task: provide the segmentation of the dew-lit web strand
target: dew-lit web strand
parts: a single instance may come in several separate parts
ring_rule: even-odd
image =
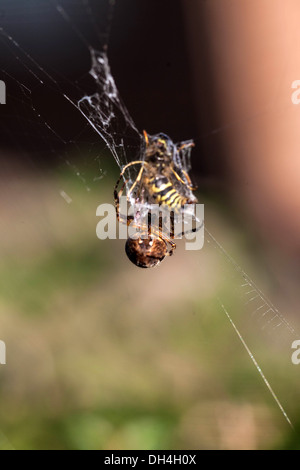
[[[0,33],[18,50],[19,50],[30,63],[51,82],[55,89],[60,92],[62,96],[79,111],[87,119],[89,124],[99,134],[99,131],[92,121],[88,118],[87,114],[83,112],[80,106],[81,101],[89,97],[85,97],[78,101],[74,100],[62,91],[57,81],[26,51],[20,45],[13,37],[2,28],[0,28]],[[65,10],[61,7],[59,3],[50,1],[58,12],[76,34],[84,45],[88,49],[90,53],[95,52],[90,46],[88,42],[78,29],[73,23],[70,17]],[[24,93],[24,86],[29,93],[25,98],[29,99],[31,108],[35,113],[39,119],[49,130],[54,136],[64,144],[68,144],[49,124],[39,113],[35,107],[31,99],[31,90],[14,78]],[[138,132],[125,106],[123,105],[112,76],[109,69],[106,76],[111,80],[114,87],[118,104],[130,127],[133,128]],[[111,151],[121,170],[123,164],[119,159],[117,150],[118,144],[109,142],[101,132],[101,136]],[[15,59],[22,64],[25,68],[42,86],[46,83],[20,58],[18,54],[14,54]],[[72,168],[75,173],[83,182],[86,186],[86,180],[84,179],[75,165],[71,164],[69,160],[65,158],[65,163]],[[114,0],[110,0],[108,18],[111,20],[113,12]],[[107,42],[108,38],[105,34],[105,41],[103,47],[103,51],[107,49]],[[61,78],[74,86],[74,83],[64,77]],[[110,119],[112,114],[106,117]],[[89,191],[90,187],[85,187]],[[107,31],[110,30],[108,25]],[[106,56],[106,52],[102,54]]]
[[[90,20],[94,30],[99,39],[103,44],[103,51],[107,51],[108,42],[116,0],[108,0],[109,7],[109,11],[107,17],[107,21],[108,19],[106,30],[104,34],[100,34],[96,23],[93,14],[91,7],[88,0],[80,0],[85,8]],[[193,139],[196,143],[199,139],[200,140],[227,130],[239,124],[243,124],[259,117],[264,116],[269,113],[273,111],[273,103],[271,102],[262,109],[262,110],[248,116],[234,120],[224,125],[214,129]],[[64,9],[59,3],[55,3],[57,11],[61,14],[64,19],[68,22],[74,31],[86,46],[90,49],[89,44],[82,34],[78,29],[72,22],[71,18]],[[288,106],[286,104],[282,107],[286,108]],[[278,103],[276,103],[276,107],[278,110]]]
[[[254,311],[260,311],[266,304],[267,310],[261,313],[262,318],[270,312],[274,313],[273,318],[266,323],[271,323],[275,318],[280,319],[280,322],[277,326],[284,324],[292,334],[296,332],[273,304],[272,304],[243,270],[217,241],[207,229],[205,229],[208,234],[218,248],[231,263],[235,267],[236,271],[240,273],[246,281],[245,286],[249,285],[253,290],[243,294],[246,295],[252,291],[256,294],[246,302],[249,303],[258,298],[265,304],[260,306]],[[0,28],[0,32],[17,48],[21,51],[28,60],[41,72],[59,89],[57,81],[49,74],[25,51],[21,47],[3,28]],[[56,8],[65,20],[69,23],[76,34],[82,41],[89,50],[91,50],[89,44],[74,24],[69,16],[61,6],[55,2]],[[62,93],[65,98],[82,113],[89,123],[99,135],[99,130],[83,111],[80,107],[81,99],[78,103],[74,102],[70,97]],[[66,143],[46,121],[38,112],[30,99],[32,108],[38,117],[51,132],[62,142]],[[131,127],[135,126],[126,108],[119,101],[118,105],[122,108],[122,112]],[[104,139],[112,152],[114,157],[120,168],[122,167],[116,148]],[[42,84],[45,83],[24,63],[25,68]],[[113,78],[108,70],[109,77],[111,78],[118,100],[120,99]],[[88,1],[84,0],[83,3],[88,9],[89,17],[91,14],[91,10]],[[74,169],[78,177],[80,174],[77,169],[68,160],[64,160]],[[112,0],[110,3],[111,8],[109,14],[111,19],[112,13],[112,8],[115,2]],[[23,63],[18,55],[14,57],[21,63]],[[85,96],[82,100],[89,98]],[[29,92],[31,91],[26,87]]]
[[[212,130],[207,133],[201,135],[193,140],[196,141],[224,131],[240,123],[246,122],[273,111],[268,109],[272,106],[271,102],[265,109],[259,112],[231,122]],[[80,31],[76,28],[71,19],[59,3],[50,0],[57,10],[70,25],[74,31],[86,46],[90,49],[89,44]],[[4,34],[5,36],[31,60],[40,71],[46,74],[48,78],[57,86],[58,85],[51,75],[46,72],[27,52],[23,50],[20,46],[12,37],[8,35],[4,29],[0,27],[0,33]],[[106,38],[102,49],[106,50],[113,15],[113,11],[116,1],[114,0],[108,0],[110,7],[108,15],[108,24],[106,32],[102,37]],[[92,23],[95,31],[100,39],[102,39],[98,32],[88,0],[82,0],[82,3],[85,8]],[[34,77],[42,83],[44,82],[24,63],[23,64]],[[22,63],[19,57],[15,56],[16,59]],[[69,100],[73,105],[74,103],[70,98]],[[51,132],[55,132],[52,128]]]
[[[275,315],[267,322],[270,323],[276,318],[281,320],[277,326],[284,324],[290,332],[294,334],[294,330],[279,311],[268,301],[265,296],[245,272],[233,259],[206,228],[206,232],[219,250],[234,267],[236,271],[240,273],[246,282],[242,287],[251,287],[250,291],[243,294],[246,295],[253,293],[255,294],[252,298],[248,299],[249,303],[255,299],[258,298],[264,303],[256,309],[258,311],[266,306],[267,310],[261,315],[264,316],[269,312],[273,312]],[[244,341],[232,320],[227,311],[224,311],[230,320],[234,329],[238,335],[243,344],[270,392],[289,423],[291,425],[290,421],[287,416],[270,385],[266,379],[251,352]],[[37,67],[39,71],[43,72],[59,90],[59,86],[56,80],[52,77],[28,54],[21,48],[17,42],[12,39],[9,35],[5,34],[8,39]],[[69,23],[78,36],[79,36],[87,47],[91,50],[89,44],[81,34],[63,9],[59,5],[58,11]],[[65,94],[62,95],[81,112],[99,135],[99,131],[92,121],[88,119],[87,115],[82,112],[78,103],[75,102]],[[29,68],[24,63],[23,65],[29,70],[31,74],[43,84],[44,82]],[[115,147],[115,152],[112,152],[115,159],[119,166],[122,166]],[[126,118],[129,116],[126,107],[123,107],[119,101],[117,105],[122,106],[122,111]],[[44,120],[44,124],[58,137],[53,129]],[[32,104],[32,108],[41,120],[41,117],[34,106]],[[210,134],[221,131],[224,127],[211,132]],[[111,144],[107,144],[111,151],[112,149]],[[16,56],[17,60],[22,63],[20,58]],[[225,128],[229,127],[233,124],[229,123]],[[66,160],[66,161],[72,168],[72,164]],[[262,112],[255,115],[255,117],[264,112]],[[225,308],[222,303],[222,308],[225,309]],[[250,120],[251,117],[245,118]],[[4,32],[0,28],[0,32]],[[102,138],[104,137],[100,134]]]
[[[234,267],[237,272],[241,274],[246,283],[242,285],[242,287],[246,286],[249,290],[244,295],[254,294],[246,301],[249,303],[258,298],[264,303],[261,307],[267,306],[266,311],[261,315],[265,316],[268,312],[273,312],[274,316],[268,322],[269,325],[275,318],[281,321],[277,326],[284,325],[290,332],[294,334],[294,330],[291,326],[275,306],[273,306],[263,293],[250,278],[245,272],[234,260],[217,241],[206,228],[206,231],[215,244],[226,258]],[[276,403],[289,425],[293,428],[293,426],[288,416],[275,393],[256,360],[226,309],[222,303],[221,305],[232,325],[234,329],[261,377]]]
[[[236,120],[214,129],[205,134],[201,135],[194,139],[194,141],[205,138],[231,128],[232,127],[240,123],[246,122],[268,113],[272,111],[272,109],[268,110],[273,105],[270,103],[264,110],[241,119]],[[4,29],[0,27],[0,32],[4,35],[43,73],[58,87],[57,81],[49,74],[25,51],[21,47]],[[73,30],[89,50],[91,49],[89,44],[86,39],[74,24],[69,16],[61,5],[56,2],[51,2],[61,15],[69,24]],[[103,36],[105,40],[103,44],[103,50],[107,50],[107,44],[113,13],[113,9],[115,5],[115,0],[109,0],[110,9],[108,15],[108,24],[107,29]],[[82,0],[82,4],[83,4],[93,25],[94,29],[98,36],[102,40],[101,35],[99,35],[92,13],[88,0]],[[18,61],[23,64],[26,69],[42,84],[45,83],[24,63],[21,60],[18,56],[14,56]],[[45,125],[57,136],[61,141],[65,143],[63,139],[45,121]],[[70,99],[67,95],[63,94],[67,100],[78,109],[78,107],[75,102]],[[90,121],[90,125],[94,126]]]
[[[207,233],[214,242],[217,247],[243,277],[246,281],[245,287],[248,285],[254,289],[244,294],[245,296],[253,291],[255,295],[246,301],[249,303],[258,298],[264,303],[254,311],[260,311],[265,305],[268,309],[261,313],[262,318],[270,312],[274,312],[274,316],[266,323],[268,324],[277,318],[281,321],[277,326],[284,324],[292,334],[296,333],[292,327],[274,305],[272,304],[243,270],[217,241],[209,231],[205,229]],[[25,51],[21,47],[14,39],[0,27],[0,32],[6,36],[13,44],[17,48],[49,79],[59,88],[57,82]],[[55,3],[56,9],[69,24],[76,34],[91,52],[89,44],[74,24],[69,16],[59,4]],[[130,126],[136,128],[125,106],[120,102],[120,98],[112,76],[108,68],[107,74],[111,80],[116,94],[116,98],[119,100],[118,104],[121,108],[123,114]],[[70,97],[63,93],[63,96],[74,106],[79,110],[99,135],[99,130],[88,116],[87,114],[83,112],[80,106],[80,102],[90,97],[85,97],[78,102],[73,101]],[[113,145],[104,138],[114,157],[120,168],[122,167],[122,163],[119,158],[116,145]],[[31,101],[32,108],[43,122],[46,127],[59,139],[64,143],[66,143],[42,117],[38,112]],[[40,83],[44,83],[25,63],[24,65],[27,69]],[[81,176],[77,169],[67,160],[64,161],[73,168],[77,176]],[[91,12],[88,1],[84,0],[84,5],[89,7],[89,16]],[[20,56],[16,56],[17,60],[21,62]],[[109,5],[114,6],[114,0]],[[112,15],[112,9],[110,9],[110,15]],[[111,117],[107,115],[107,120]],[[84,178],[81,179],[85,182]],[[104,137],[101,133],[102,138]]]
[[[69,102],[74,105],[75,103],[68,97],[63,93],[59,86],[57,81],[26,51],[19,44],[11,35],[6,32],[4,28],[0,27],[0,34],[8,40],[16,49],[20,51],[33,66],[37,68],[40,73],[44,74],[46,78],[50,80],[50,81],[61,94],[63,96],[68,99]],[[30,101],[31,108],[35,113],[39,119],[46,127],[58,140],[64,144],[68,144],[49,124],[41,114],[37,110],[32,101],[31,96],[31,90],[19,81],[12,76],[4,69],[3,72],[17,83],[27,99]],[[25,68],[41,85],[45,85],[44,80],[39,77],[19,56],[15,54],[14,56],[16,60],[22,64]],[[86,180],[80,173],[77,167],[65,158],[64,161],[74,172],[81,180],[89,192],[90,188],[86,184]],[[64,77],[63,79],[74,85],[74,83]],[[28,92],[27,96],[24,90],[24,88]],[[87,42],[86,44],[88,48],[89,47]],[[53,153],[55,151],[52,149]],[[79,31],[76,32],[79,34]]]
[[[31,57],[19,44],[13,37],[4,30],[4,28],[0,27],[0,33],[22,53],[29,61],[57,87],[57,83],[52,76]],[[24,87],[29,93],[29,95],[25,97],[30,100],[31,108],[35,112],[37,116],[43,123],[55,136],[58,139],[63,143],[66,143],[62,137],[53,129],[41,115],[37,110],[34,105],[31,98],[31,90],[23,84],[10,75],[5,69],[4,71],[11,79],[12,77],[24,92]],[[23,63],[18,55],[15,55],[15,59],[23,65],[26,69],[41,85],[45,85],[44,81],[24,62]]]
[[[294,336],[296,336],[296,332],[295,330],[286,319],[282,313],[276,308],[255,283],[236,261],[232,257],[215,238],[205,226],[205,231],[209,237],[214,243],[218,249],[233,266],[246,282],[240,286],[243,287],[249,287],[252,289],[242,295],[246,295],[252,293],[257,294],[250,299],[248,299],[248,303],[257,298],[258,298],[264,303],[255,310],[257,311],[265,307],[267,310],[261,315],[265,316],[269,312],[274,312],[274,317],[266,323],[270,324],[275,318],[281,322],[275,326],[278,327],[282,325]]]
[[[21,46],[10,34],[6,32],[4,28],[0,27],[0,33],[20,51],[32,64],[54,84],[56,88],[60,90],[62,94],[69,102],[77,107],[74,101],[61,91],[59,86],[56,80],[25,50]],[[58,12],[70,26],[88,50],[92,50],[88,42],[84,37],[79,30],[73,23],[71,19],[64,9],[62,8],[60,4],[55,3],[50,0]],[[15,54],[14,56],[16,60],[22,64],[26,69],[40,84],[45,85],[44,81],[24,62],[22,62],[20,57]],[[26,89],[31,95],[31,90],[13,77],[5,70],[3,72],[12,79],[17,82],[21,89]],[[115,4],[115,0],[109,0],[109,4],[110,6],[108,16],[109,21],[111,21],[113,13],[113,8]],[[44,123],[51,132],[60,140],[64,143],[66,143],[45,120]],[[84,0],[83,3],[85,7],[89,7],[88,9],[89,17],[92,16],[88,0]],[[110,26],[109,25],[105,34],[105,42],[104,47],[107,48],[107,43]],[[39,118],[43,119],[36,109],[31,101],[32,108],[36,113]],[[74,83],[64,77],[63,79],[74,85]]]
[[[117,149],[120,146],[125,149],[124,143],[109,142],[105,136],[99,130],[85,112],[81,108],[81,103],[89,98],[87,95],[78,101],[73,99],[68,95],[62,91],[58,81],[53,78],[50,74],[31,57],[29,53],[22,48],[4,29],[1,33],[24,55],[27,60],[50,80],[56,90],[60,92],[62,96],[80,112],[87,119],[88,123],[102,138],[112,153],[121,170],[123,165],[119,157]],[[133,129],[139,134],[132,119],[122,101],[120,97],[109,68],[106,53],[111,20],[113,14],[114,0],[109,0],[108,4],[109,8],[107,16],[109,23],[106,29],[106,33],[101,36],[103,55],[107,62],[107,71],[105,75],[106,80],[110,80],[113,86],[118,107],[122,110],[123,115],[126,119],[127,125]],[[86,39],[75,25],[66,11],[62,8],[60,4],[54,1],[50,0],[53,6],[69,25],[73,31],[89,51],[92,56],[95,52]],[[47,122],[38,112],[29,96],[30,104],[32,109],[45,126],[53,133],[55,137],[65,144],[68,144]],[[72,164],[65,156],[64,158],[65,162],[82,181],[85,185],[87,190],[90,191],[90,188],[86,185],[86,181],[76,166]],[[25,68],[43,85],[44,81],[24,63]],[[109,114],[106,117],[107,121],[114,116],[113,111],[109,110]],[[74,83],[62,75],[63,80],[74,86]],[[83,2],[85,8],[90,5],[87,0]],[[19,85],[23,89],[24,85],[16,80]],[[80,89],[75,81],[76,88],[83,94]],[[19,62],[23,63],[18,55],[16,56]],[[31,89],[26,88],[31,96]],[[76,144],[74,140],[68,142]],[[96,26],[95,21],[93,21],[95,30]],[[91,14],[91,9],[89,8],[88,13]],[[92,74],[94,66],[89,73]],[[113,135],[118,135],[116,131]],[[101,179],[103,175],[99,178],[93,180]],[[131,180],[127,181],[129,185]]]
[[[218,300],[220,305],[226,315],[238,337],[243,345],[252,361],[268,389],[284,417],[292,429],[294,430],[294,427],[286,412],[274,391],[255,358],[242,336],[225,307],[219,299]]]
[[[89,51],[92,61],[92,67],[89,73],[94,79],[96,83],[99,78],[96,74],[96,70],[98,66],[97,62],[100,58],[103,62],[103,70],[104,74],[100,74],[107,88],[109,84],[113,91],[114,103],[121,112],[125,120],[127,127],[133,129],[139,136],[139,132],[134,123],[125,105],[123,104],[110,69],[106,53],[108,44],[108,39],[113,15],[113,11],[115,4],[115,0],[108,0],[109,9],[107,17],[108,23],[105,34],[103,36],[105,40],[98,33],[97,36],[101,38],[102,46],[99,52],[94,49],[72,21],[71,17],[60,4],[55,2],[55,7],[58,12],[71,28]],[[106,130],[93,120],[93,107],[91,104],[89,112],[83,110],[83,107],[94,98],[101,101],[100,93],[97,92],[91,96],[85,95],[78,101],[73,100],[65,92],[63,95],[87,120],[91,126],[102,138],[113,155],[116,162],[122,171],[123,164],[128,163],[125,154],[125,161],[121,162],[118,152],[118,147],[125,148],[122,138],[118,144],[110,133],[109,139]],[[102,114],[98,119],[101,120],[101,116],[108,123],[105,127],[109,126],[109,121],[115,117],[113,110],[107,105],[107,115]],[[90,18],[92,12],[88,0],[83,0],[83,5],[88,8],[87,12]],[[108,104],[112,101],[112,97],[106,98]],[[93,21],[94,30],[97,27],[94,20]],[[131,177],[127,183],[130,187]],[[118,135],[115,131],[113,135]]]
[[[11,79],[12,81],[16,82],[26,97],[28,97],[25,92],[26,90],[31,96],[31,90],[18,80],[14,77],[6,70],[2,69],[1,72]],[[2,33],[1,29],[0,30]]]
[[[1,34],[6,37],[9,41],[27,57],[29,61],[31,61],[37,69],[45,75],[48,79],[56,84],[56,82],[51,75],[46,72],[38,63],[27,53],[11,35],[7,33],[5,29],[1,27],[0,28],[0,34]],[[32,69],[27,66],[27,64],[23,63],[18,55],[15,55],[15,59],[22,64],[33,77],[42,84],[44,84],[44,82]]]
[[[95,21],[95,20],[92,9],[90,5],[89,0],[81,0],[83,6],[84,6],[97,37],[102,44],[103,41],[103,49],[106,50],[107,48],[108,42],[110,35],[111,28],[116,0],[108,0],[109,9],[107,17],[107,23],[105,32],[102,35],[99,31],[99,29]],[[104,37],[104,42],[103,40]]]

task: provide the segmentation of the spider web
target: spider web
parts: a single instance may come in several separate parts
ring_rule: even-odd
[[[132,160],[140,159],[143,145],[143,139],[121,98],[110,69],[107,53],[107,44],[113,5],[113,1],[105,2],[98,22],[88,0],[78,1],[44,2],[42,6],[24,11],[27,7],[11,2],[5,3],[5,14],[3,26],[0,30],[4,59],[1,69],[2,79],[10,82],[7,100],[12,104],[8,115],[4,109],[4,118],[1,131],[8,141],[16,141],[16,128],[18,128],[20,150],[28,163],[32,165],[32,154],[41,154],[41,148],[46,149],[55,160],[59,154],[61,160],[79,179],[89,192],[105,175],[105,149],[108,148],[120,169]],[[252,328],[254,324],[266,345],[274,344],[276,348],[280,346],[288,361],[290,356],[290,344],[299,336],[288,320],[260,289],[256,283],[234,259],[210,231],[210,227],[206,229],[205,249],[212,249],[217,254],[222,275],[234,279],[235,290],[231,294],[238,300],[235,308],[220,293],[219,311],[226,314],[233,326],[242,315],[244,320],[237,332],[240,339],[246,337],[248,328]],[[46,60],[41,50],[37,47],[36,54],[27,51],[33,49],[25,36],[19,40],[16,25],[50,25],[52,20],[63,31],[68,28],[73,41],[77,41],[78,47],[86,50],[86,60],[89,65],[89,73],[79,74],[79,78],[74,82],[60,72],[52,56]],[[66,110],[70,105],[84,118],[86,125],[82,125],[81,121],[77,132],[58,129],[55,114],[50,119],[40,102],[40,92],[45,89],[55,96]],[[77,163],[75,158],[70,159],[70,154],[74,152],[74,148],[81,157],[83,148],[86,161]],[[86,37],[81,31],[82,21],[91,26],[91,37]],[[72,199],[61,189],[61,196],[69,203]],[[129,182],[133,181],[136,169],[131,169]],[[255,365],[260,374],[259,359]],[[86,148],[90,148],[91,159]],[[21,106],[23,114],[18,114]],[[94,157],[96,147],[98,156]],[[252,359],[250,349],[247,352]],[[199,257],[197,251],[194,256]],[[24,154],[24,142],[26,150]]]

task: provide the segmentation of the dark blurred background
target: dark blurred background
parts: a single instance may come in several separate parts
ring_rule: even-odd
[[[147,128],[150,133],[165,132],[175,140],[182,140],[197,136],[198,125],[195,118],[195,108],[191,83],[191,72],[188,56],[183,12],[181,2],[176,0],[171,2],[125,0],[116,4],[111,19],[107,7],[107,2],[90,2],[98,30],[103,33],[109,24],[108,53],[112,71],[123,100],[140,130]],[[106,41],[98,37],[92,27],[88,14],[83,15],[84,9],[81,2],[61,2],[74,24],[68,24],[48,2],[8,2],[1,0],[1,22],[5,29],[36,61],[57,78],[61,74],[72,82],[81,78],[90,70],[90,59],[87,49],[73,29],[74,25],[92,46],[99,49]],[[11,44],[7,47],[2,43],[1,48],[2,68],[8,70],[14,77],[4,77],[7,83],[8,92],[16,99],[16,92],[20,93],[16,79],[25,84],[32,90],[33,98],[38,101],[39,109],[65,141],[76,135],[86,124],[77,111],[71,108],[52,87],[39,86],[35,78],[15,60]],[[195,158],[195,167],[199,166],[199,170],[205,168],[205,153],[200,140],[196,151],[200,158]],[[9,127],[6,114],[10,113],[14,116],[11,100],[8,100],[4,115],[5,126]],[[15,140],[3,135],[2,144],[14,146]],[[24,139],[18,142],[26,147],[28,142]],[[18,102],[18,113],[23,111]],[[23,131],[26,135],[26,118]],[[104,17],[107,23],[102,25]]]

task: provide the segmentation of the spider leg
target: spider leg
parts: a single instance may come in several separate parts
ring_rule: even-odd
[[[138,161],[134,161],[129,163],[123,167],[122,172],[121,172],[119,177],[115,185],[115,190],[117,190],[121,180],[126,170],[131,166],[138,164],[146,164],[146,162],[140,160]]]
[[[169,238],[162,234],[161,233],[161,238],[170,245],[170,248],[167,254],[168,256],[172,256],[174,252],[174,251],[176,248],[176,244]]]
[[[175,239],[174,228],[174,212],[172,211],[171,210],[170,219],[171,224],[170,229],[170,238],[165,236],[166,235],[161,235],[161,239],[162,238],[167,242],[168,242],[171,248],[170,248],[168,252],[168,256],[172,256],[176,247],[176,245],[174,241],[171,241]]]
[[[132,192],[133,188],[138,181],[137,182],[138,177],[140,181],[142,174],[141,170],[144,168],[144,164],[146,164],[146,162],[142,161],[134,161],[129,163],[123,168],[121,173],[115,185],[114,192],[114,198],[117,217],[118,221],[120,221],[129,225],[131,224],[134,218],[133,216],[127,216],[126,218],[120,214],[119,205],[120,207],[120,198],[122,195],[124,191],[125,187],[129,180],[125,180],[120,190],[118,192],[119,185],[123,176],[124,176],[125,171],[131,166],[138,164],[142,164],[143,165],[136,180],[135,181],[131,187],[127,196],[128,199],[130,193]]]
[[[139,229],[143,233],[147,233],[149,238],[154,236],[165,241],[169,246],[169,250],[166,255],[171,256],[176,248],[176,244],[171,240],[172,237],[170,238],[163,233],[161,227],[162,222],[160,216],[159,226],[158,228],[151,226],[151,218],[148,213],[148,222],[147,226],[135,223],[131,223],[131,227]]]
[[[173,239],[174,239],[174,235],[175,237],[174,232],[174,211],[171,211],[170,216],[171,225],[170,230],[171,230],[170,234],[170,238]]]
[[[197,190],[198,188],[198,186],[193,186],[193,185],[189,176],[187,172],[183,169],[182,170],[182,171],[188,182],[189,188],[193,191]]]
[[[196,146],[195,145],[194,142],[188,142],[190,143],[185,143],[181,145],[178,149],[178,151],[180,151],[185,148],[192,147]]]
[[[126,217],[121,214],[120,213],[120,198],[128,181],[126,179],[118,193],[116,188],[115,187],[114,194],[114,199],[116,211],[117,220],[125,224],[130,225],[130,224],[134,218],[133,216],[127,215],[127,217]]]
[[[144,161],[140,160],[136,161],[134,161],[129,163],[123,168],[121,173],[116,183],[115,187],[115,191],[117,191],[119,185],[121,180],[124,175],[125,171],[131,166],[139,164],[142,165],[142,166],[137,177],[135,181],[131,187],[129,191],[128,196],[129,197],[135,186],[141,179],[144,168],[144,166],[148,165],[148,163]]]
[[[188,189],[192,190],[193,191],[197,189],[197,187],[193,187],[192,184],[192,183],[188,174],[185,170],[181,170],[184,175],[186,178],[188,182],[188,184],[183,180],[173,168],[171,168],[171,170],[175,176],[177,180],[181,182],[183,184],[188,187]]]
[[[167,256],[171,256],[176,248],[176,244],[172,241],[174,238],[174,212],[172,211],[170,216],[171,220],[170,237],[166,236],[165,233],[164,234],[162,230],[163,224],[163,219],[161,214],[159,217],[159,223],[158,231],[157,233],[156,229],[152,230],[152,233],[154,233],[170,245],[169,252],[168,250]]]
[[[199,226],[196,226],[196,227],[186,231],[184,231],[180,233],[176,234],[176,238],[180,238],[186,234],[193,233],[195,233],[199,231],[204,225],[204,220],[202,220]],[[174,237],[175,239],[175,234]]]
[[[131,187],[128,193],[128,197],[129,197],[137,183],[141,180],[142,174],[144,170],[144,163],[145,163],[144,161],[141,167],[138,175]]]

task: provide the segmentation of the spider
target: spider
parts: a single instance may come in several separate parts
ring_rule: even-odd
[[[190,148],[194,146],[192,141],[176,144],[167,136],[161,133],[151,136],[144,130],[144,138],[145,142],[143,160],[133,161],[124,166],[115,186],[114,195],[117,219],[128,226],[138,229],[138,233],[127,239],[125,247],[126,254],[131,262],[140,268],[148,268],[156,266],[167,256],[171,256],[176,248],[174,241],[174,217],[181,212],[186,204],[195,204],[197,200],[192,191],[196,189],[192,185],[188,172],[188,166],[185,162],[185,158]],[[157,204],[161,207],[169,210],[171,223],[170,236],[166,235],[163,230],[163,221],[161,217],[155,226],[151,225],[150,215],[148,212],[148,224],[139,223],[138,219],[131,215],[125,216],[120,213],[120,198],[128,181],[126,178],[120,190],[119,185],[127,169],[138,164],[140,168],[135,180],[127,193],[127,201],[133,201],[140,204]],[[179,237],[185,233],[182,232]]]

